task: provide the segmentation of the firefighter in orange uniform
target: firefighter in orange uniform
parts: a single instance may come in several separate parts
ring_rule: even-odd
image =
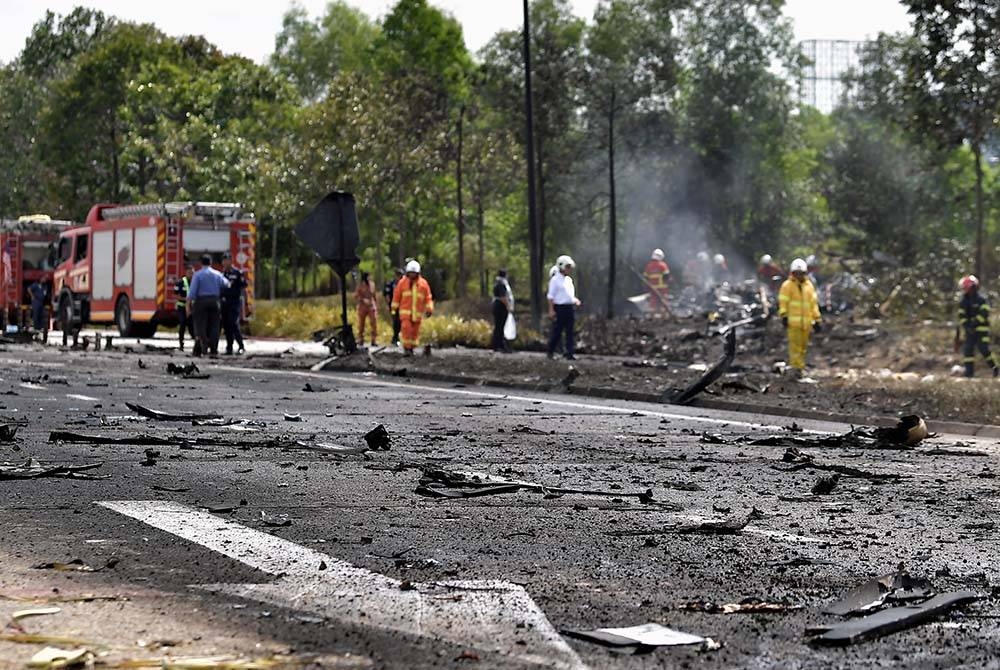
[[[434,305],[430,287],[427,281],[420,276],[421,268],[419,262],[411,259],[405,267],[405,276],[396,284],[391,307],[393,312],[398,312],[401,323],[401,341],[407,356],[412,356],[415,348],[419,343],[419,333],[422,320],[424,316],[431,316]]]
[[[646,264],[643,274],[649,289],[650,307],[657,312],[665,312],[669,311],[667,300],[669,292],[668,283],[670,279],[670,268],[664,260],[665,254],[660,248],[653,250],[650,261]]]

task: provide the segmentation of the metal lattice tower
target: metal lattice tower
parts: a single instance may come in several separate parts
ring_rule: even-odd
[[[829,113],[840,104],[845,88],[841,78],[847,71],[859,65],[861,48],[868,42],[841,40],[806,40],[800,42],[800,46],[809,63],[804,69],[800,89],[800,102],[812,106],[825,113]]]

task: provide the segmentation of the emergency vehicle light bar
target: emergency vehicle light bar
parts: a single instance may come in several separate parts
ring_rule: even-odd
[[[64,220],[52,220],[46,216],[44,218],[32,216],[28,217],[23,216],[16,220],[8,219],[0,220],[0,231],[5,232],[25,233],[30,232],[50,232],[56,229],[68,228],[77,225],[73,222]]]
[[[156,216],[165,218],[171,216],[180,216],[187,220],[218,221],[225,222],[251,218],[253,214],[243,213],[241,203],[203,202],[180,201],[176,202],[142,204],[121,206],[102,210],[101,217],[106,220],[117,220],[141,216]]]

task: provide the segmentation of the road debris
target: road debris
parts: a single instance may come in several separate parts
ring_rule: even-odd
[[[696,525],[679,527],[676,532],[683,534],[713,534],[724,535],[737,534],[743,530],[753,520],[763,518],[763,512],[753,507],[748,513],[733,515],[726,519],[721,521],[706,521]]]
[[[49,477],[88,480],[107,479],[111,475],[91,475],[86,473],[92,470],[102,467],[104,463],[97,463],[78,465],[45,465],[33,458],[29,458],[24,464],[18,465],[7,463],[0,463],[0,480],[31,479]]]
[[[872,612],[882,607],[888,602],[899,602],[925,599],[934,594],[933,587],[927,579],[915,578],[901,568],[896,572],[878,577],[850,591],[839,600],[829,604],[822,609],[823,613],[841,616],[855,616]]]
[[[818,477],[811,490],[812,494],[817,495],[827,495],[831,493],[838,483],[841,476],[839,472],[835,472],[828,475],[821,475]]]
[[[478,495],[506,494],[522,490],[549,495],[590,495],[617,498],[636,498],[644,504],[654,505],[666,509],[677,509],[676,505],[654,502],[652,489],[641,492],[626,492],[619,490],[608,491],[587,489],[579,489],[555,487],[528,481],[499,478],[483,473],[454,471],[420,466],[423,472],[416,492],[423,495],[458,498],[475,497],[465,489],[481,489],[485,492]]]
[[[327,392],[331,390],[330,388],[319,385],[313,385],[307,381],[304,386],[303,391],[306,392],[318,393],[319,392]]]
[[[751,613],[785,613],[802,609],[802,605],[779,602],[767,602],[752,598],[747,598],[738,603],[720,604],[707,601],[692,601],[680,604],[677,609],[688,611],[716,614]]]
[[[931,620],[955,607],[973,602],[979,598],[978,594],[968,591],[943,593],[921,603],[888,608],[865,617],[831,625],[814,627],[806,631],[806,635],[816,635],[811,640],[813,644],[831,646],[845,646],[868,640],[875,639]]]
[[[127,407],[141,416],[151,419],[161,421],[186,421],[216,419],[222,418],[220,414],[210,413],[201,414],[191,413],[168,413],[148,408],[134,403],[126,402]]]
[[[8,424],[0,424],[0,442],[4,442],[8,443],[14,441],[19,427]]]
[[[281,527],[290,526],[292,523],[291,519],[285,514],[275,515],[270,514],[265,511],[261,510],[260,517],[263,524],[270,527]]]
[[[822,463],[815,460],[813,456],[802,451],[797,448],[793,447],[786,450],[782,458],[783,462],[793,464],[785,468],[774,466],[778,471],[791,472],[806,469],[834,472],[843,476],[864,479],[877,483],[892,481],[903,479],[904,475],[892,473],[875,473],[848,466],[837,464]]]
[[[683,405],[689,404],[695,397],[706,389],[729,369],[735,357],[736,351],[736,328],[731,328],[725,334],[724,356],[698,380],[685,389],[669,389],[663,396],[664,401],[672,404]]]
[[[43,608],[38,608],[15,611],[11,616],[12,621],[18,621],[22,619],[31,617],[51,615],[59,613],[62,611],[60,607],[47,607]]]
[[[577,630],[569,629],[561,631],[566,635],[583,640],[611,647],[647,647],[694,645],[703,645],[710,639],[701,636],[685,633],[654,623],[648,623],[635,626],[619,628],[602,628],[591,630]],[[641,653],[641,649],[637,649],[637,653]]]
[[[92,663],[94,656],[88,648],[81,648],[70,650],[66,650],[54,647],[46,647],[32,656],[26,667],[47,669],[80,667]]]
[[[181,493],[190,491],[190,487],[175,487],[159,485],[152,485],[151,488],[156,491],[165,492]]]
[[[202,374],[196,364],[192,362],[183,365],[179,365],[169,361],[166,366],[166,371],[168,374],[175,375],[188,379],[209,379],[212,377],[207,374]]]
[[[75,558],[65,562],[44,562],[32,565],[30,569],[45,570],[53,570],[63,572],[98,572],[109,569],[113,569],[119,562],[119,559],[112,557],[102,566],[96,568],[89,565],[79,558]]]
[[[33,376],[22,376],[21,381],[25,383],[40,385],[48,384],[53,385],[64,385],[68,386],[69,382],[67,378],[62,376],[51,376],[46,373],[45,374]]]
[[[284,413],[283,416],[284,420],[290,422],[301,422],[302,418],[301,414]]]
[[[157,464],[157,459],[161,457],[161,452],[157,450],[150,448],[144,449],[144,460],[140,461],[140,465],[147,466],[153,466]]]
[[[374,451],[382,450],[387,451],[390,449],[391,443],[390,437],[384,425],[380,424],[364,435],[364,439],[370,449]]]

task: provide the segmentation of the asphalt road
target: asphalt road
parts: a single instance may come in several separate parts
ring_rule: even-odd
[[[788,434],[784,420],[684,408],[432,385],[412,380],[255,368],[261,360],[198,361],[208,380],[184,380],[165,373],[166,363],[190,360],[165,353],[79,352],[11,346],[0,352],[0,416],[21,424],[14,442],[0,444],[0,463],[103,464],[87,473],[105,478],[0,480],[0,618],[42,603],[60,606],[60,613],[20,620],[25,632],[67,638],[96,650],[108,664],[126,659],[231,654],[258,659],[281,653],[299,661],[319,655],[318,667],[439,668],[745,668],[998,667],[997,583],[997,443],[942,436],[913,451],[804,448],[819,461],[900,478],[886,482],[844,475],[829,495],[810,494],[820,471],[783,469],[784,448],[705,442],[706,430],[729,442],[746,435]],[[809,645],[805,629],[839,619],[819,610],[852,587],[902,565],[942,590],[973,590],[983,598],[929,624],[845,649]],[[665,646],[639,656],[563,636],[557,631],[637,625],[650,621],[708,638],[721,645]],[[472,498],[431,498],[416,492],[424,469],[483,473],[548,487]],[[167,412],[214,413],[259,425],[197,428],[188,421],[137,421],[126,401]],[[737,603],[748,598],[803,606],[796,611],[762,614],[715,614],[679,609],[686,602]],[[49,440],[51,430],[133,439],[140,434],[166,439],[168,445],[62,443]],[[42,645],[13,641],[10,625],[0,639],[0,667],[21,668]],[[678,532],[704,521],[742,515],[760,511],[741,532],[725,535]],[[362,435],[381,423],[388,429],[392,448],[365,454],[331,452],[363,445]],[[803,437],[849,430],[848,426],[802,422]],[[96,571],[32,568],[75,559]],[[596,490],[604,494],[558,493],[557,488]]]

